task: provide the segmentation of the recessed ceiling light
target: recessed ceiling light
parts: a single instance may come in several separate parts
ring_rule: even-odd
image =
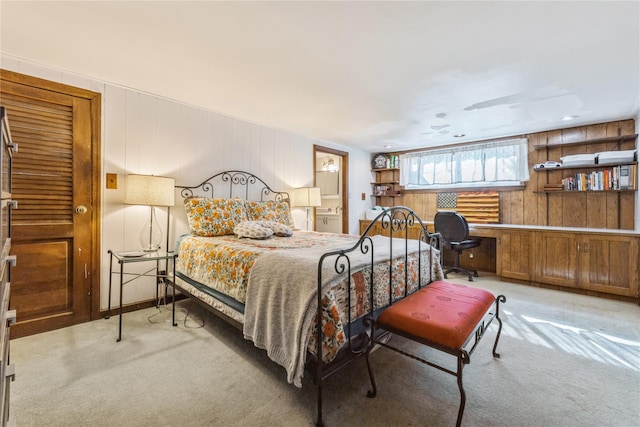
[[[388,149],[389,148],[393,148],[391,147],[393,146],[388,144],[383,147]]]
[[[569,121],[579,117],[580,116],[574,115],[572,116],[566,116],[562,117],[561,121]]]
[[[463,137],[466,135],[463,133],[460,133],[452,135],[457,138]]]

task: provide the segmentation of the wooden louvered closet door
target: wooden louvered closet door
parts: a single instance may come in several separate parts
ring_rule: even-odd
[[[96,177],[99,172],[93,170],[94,155],[99,139],[96,131],[95,102],[99,111],[100,95],[95,93],[3,71],[0,92],[0,102],[8,111],[13,139],[18,145],[18,151],[13,158],[13,197],[18,203],[18,209],[12,212],[12,252],[20,260],[12,271],[12,289],[11,308],[17,310],[17,324],[12,329],[12,337],[28,335],[87,321],[92,318],[92,298],[98,304],[99,276],[98,232],[99,216]]]

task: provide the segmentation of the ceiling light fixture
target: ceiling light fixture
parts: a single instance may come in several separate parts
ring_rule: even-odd
[[[452,135],[457,138],[463,137],[466,135],[463,133],[460,133]]]
[[[580,116],[574,115],[572,116],[566,116],[562,117],[561,121],[569,121],[579,117]]]
[[[337,172],[339,169],[338,165],[335,164],[333,159],[328,159],[327,161],[323,162],[322,169],[322,171],[335,172]]]

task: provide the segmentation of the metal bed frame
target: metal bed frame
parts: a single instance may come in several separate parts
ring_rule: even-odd
[[[420,272],[423,267],[420,263],[422,250],[429,251],[428,279],[426,283],[421,282],[422,275],[418,274],[418,286],[422,287],[433,281],[431,264],[434,260],[433,253],[429,248],[441,248],[440,234],[428,232],[426,226],[414,211],[407,207],[399,206],[382,211],[364,232],[354,245],[345,249],[328,252],[322,255],[318,261],[317,284],[317,319],[322,319],[322,275],[323,267],[333,268],[336,274],[346,279],[351,277],[352,269],[351,257],[357,254],[371,257],[371,267],[373,267],[375,248],[370,233],[376,221],[382,221],[383,234],[396,239],[388,239],[390,253],[394,253],[394,245],[404,245],[404,257],[408,257],[409,229],[417,223],[422,227],[419,236],[418,268]],[[372,288],[370,294],[370,312],[359,319],[351,319],[351,312],[347,309],[348,315],[347,332],[349,345],[341,349],[337,357],[330,363],[322,362],[322,322],[317,322],[317,357],[308,361],[307,366],[314,374],[314,378],[317,388],[317,426],[323,426],[322,406],[323,402],[323,381],[349,364],[367,353],[374,333],[374,320],[385,307],[374,309]],[[244,171],[233,170],[217,173],[196,186],[177,186],[183,199],[196,196],[217,197],[241,197],[248,201],[259,194],[259,200],[289,201],[289,196],[287,192],[276,191],[255,175]],[[238,328],[242,327],[239,322],[220,312],[202,301],[196,296],[175,283],[175,287],[185,295],[197,301],[207,309]],[[390,287],[392,279],[392,258],[388,262]],[[404,262],[404,281],[408,281],[408,265]],[[370,282],[373,287],[374,268],[370,268]],[[348,292],[348,307],[351,307],[351,292]]]

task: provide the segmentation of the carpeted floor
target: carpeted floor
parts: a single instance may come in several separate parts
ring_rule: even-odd
[[[20,427],[61,426],[312,426],[315,420],[316,390],[307,372],[302,390],[286,383],[285,372],[243,338],[240,332],[186,300],[179,304],[191,312],[188,321],[171,328],[169,310],[148,309],[124,315],[122,342],[116,343],[118,316],[11,341],[11,359],[17,370],[16,381],[11,384],[11,416]],[[465,368],[464,379],[467,401],[462,426],[637,426],[640,418],[640,307],[633,304],[501,282],[490,276],[480,276],[474,284],[507,297],[502,313],[504,329],[498,350],[503,357],[494,360],[490,352],[497,327],[493,325]],[[454,426],[460,397],[454,377],[382,348],[371,355],[378,382],[378,397],[369,400],[365,394],[370,387],[364,359],[325,382],[325,426]],[[409,344],[414,349],[429,357],[454,364],[455,359]],[[451,281],[469,282],[449,276]],[[197,327],[203,319],[205,327]]]

